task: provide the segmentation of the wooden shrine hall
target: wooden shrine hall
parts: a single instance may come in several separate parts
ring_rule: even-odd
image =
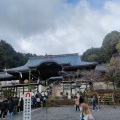
[[[19,83],[16,85],[7,86],[7,85],[3,87],[3,86],[1,87],[6,88],[15,87],[16,91],[19,86],[25,87],[23,86],[28,86],[31,88],[30,86],[34,84],[34,85],[38,87],[40,84],[45,85],[46,81],[51,77],[62,76],[64,76],[64,72],[67,72],[81,70],[88,70],[95,69],[95,68],[97,64],[96,62],[87,62],[81,61],[80,57],[77,52],[72,54],[68,54],[54,55],[48,55],[36,57],[29,58],[28,62],[24,65],[19,67],[9,69],[5,69],[7,70],[3,72],[0,72],[0,81],[10,81],[19,80]],[[32,90],[30,89],[29,89],[30,91]],[[61,75],[60,73],[61,71]],[[62,73],[63,71],[63,75]],[[24,90],[23,91],[24,93]]]

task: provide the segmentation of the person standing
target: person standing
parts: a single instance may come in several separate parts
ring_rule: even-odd
[[[1,111],[0,118],[4,117],[2,118],[5,119],[5,117],[6,113],[7,115],[7,100],[3,100],[0,104],[0,109]]]
[[[23,98],[21,98],[20,103],[20,111],[23,111],[23,101],[24,103]]]
[[[80,104],[84,103],[84,98],[81,96],[80,95],[79,102]]]
[[[40,106],[40,99],[37,95],[36,101],[37,105],[36,105],[38,109]]]
[[[99,111],[98,107],[96,105],[97,101],[94,95],[92,99],[93,110],[92,110],[93,112],[96,108],[98,112]]]
[[[19,100],[17,96],[15,96],[14,100],[13,98],[14,105],[14,109],[13,113],[16,114],[17,114],[18,110],[18,104]]]
[[[88,104],[83,103],[82,105],[81,103],[82,109],[82,111],[80,113],[80,120],[94,120],[94,119],[92,115],[88,106]]]
[[[76,111],[79,110],[80,112],[79,105],[79,99],[76,95],[75,100]]]
[[[32,96],[33,108],[36,108],[36,98],[33,96]]]
[[[18,100],[18,107],[17,112],[20,112],[20,97]]]
[[[44,94],[43,99],[43,107],[46,107],[46,96]]]
[[[14,108],[14,103],[12,98],[12,96],[8,102],[8,110],[9,114],[7,115],[12,116]]]

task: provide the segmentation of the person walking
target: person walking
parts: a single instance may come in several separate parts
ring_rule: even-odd
[[[88,104],[83,103],[81,104],[82,110],[81,112],[80,110],[80,120],[94,120],[94,119],[90,111]]]
[[[92,110],[93,112],[96,108],[98,112],[99,111],[98,107],[96,105],[97,101],[95,96],[93,96],[92,100],[93,110]]]
[[[76,95],[75,100],[76,111],[79,110],[80,112],[79,105],[79,99]]]

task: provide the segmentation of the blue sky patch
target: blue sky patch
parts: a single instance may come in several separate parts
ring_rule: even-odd
[[[67,3],[76,4],[81,0],[65,0]]]

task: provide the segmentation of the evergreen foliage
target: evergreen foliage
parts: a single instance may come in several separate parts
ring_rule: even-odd
[[[9,98],[15,95],[17,93],[14,91],[11,90],[13,89],[5,89],[4,91],[3,89],[3,94],[4,98]]]
[[[35,54],[33,55],[29,53],[26,54],[18,52],[15,51],[12,46],[3,40],[1,40],[0,43],[0,67],[1,65],[4,69],[5,67],[8,68],[12,68],[24,65],[24,64],[28,61],[29,57],[37,56]]]
[[[83,61],[87,61],[94,62],[94,61],[100,63],[100,64],[103,63],[108,63],[113,54],[117,53],[118,52],[116,48],[116,44],[118,49],[118,47],[120,38],[120,32],[116,31],[112,31],[111,33],[107,34],[103,40],[102,46],[99,48],[93,48],[86,50],[83,54],[81,58]]]

